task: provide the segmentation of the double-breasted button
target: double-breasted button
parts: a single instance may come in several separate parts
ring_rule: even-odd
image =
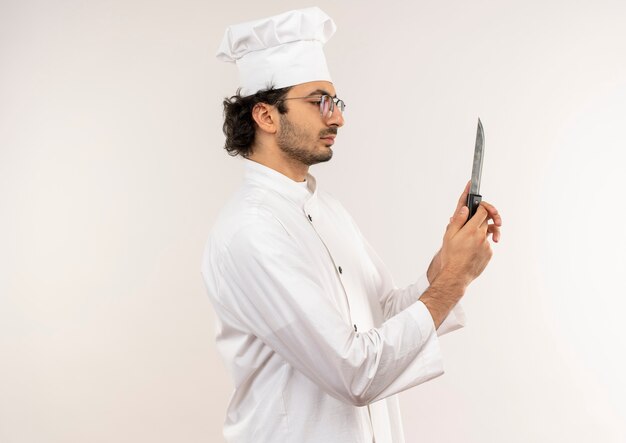
[[[311,222],[312,222],[312,218],[310,214],[308,214],[308,217]]]
[[[342,274],[342,268],[340,265],[338,268],[339,273]]]

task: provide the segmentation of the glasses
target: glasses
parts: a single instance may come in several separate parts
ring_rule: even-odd
[[[327,119],[331,117],[336,105],[343,115],[345,108],[345,103],[341,99],[324,94],[319,96],[293,97],[281,99],[276,102],[297,99],[304,99],[308,100],[312,103],[316,103],[319,104],[319,108],[322,118]]]

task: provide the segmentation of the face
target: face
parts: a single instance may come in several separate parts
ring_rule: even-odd
[[[332,146],[339,127],[343,126],[344,119],[337,105],[329,118],[323,118],[319,110],[319,96],[323,94],[335,97],[335,90],[331,82],[311,82],[295,86],[291,89],[285,98],[298,97],[308,97],[301,99],[286,100],[288,112],[279,116],[280,126],[277,133],[277,145],[284,154],[291,159],[309,166],[322,162],[329,161],[333,156]]]

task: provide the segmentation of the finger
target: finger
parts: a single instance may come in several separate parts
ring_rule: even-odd
[[[479,229],[483,234],[483,235],[487,236],[489,225],[489,217],[487,216],[484,221],[480,224]]]
[[[482,201],[481,204],[488,212],[490,220],[491,218],[497,226],[501,226],[502,224],[502,220],[497,208],[488,202]]]
[[[501,237],[501,233],[500,228],[492,224],[490,224],[488,230],[488,234],[492,234],[493,241],[497,243],[498,242],[499,242]]]
[[[467,182],[467,183],[464,190],[459,198],[455,211],[456,214],[463,206],[467,204],[467,195],[468,197],[471,181],[471,180]]]
[[[451,217],[450,222],[446,229],[446,233],[444,235],[444,239],[452,237],[463,227],[467,219],[469,212],[467,206],[463,206]]]
[[[486,209],[481,205],[480,205],[477,210],[475,214],[467,221],[466,226],[472,229],[480,229],[481,225],[488,219],[488,213]]]

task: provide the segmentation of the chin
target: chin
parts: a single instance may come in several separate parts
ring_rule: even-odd
[[[329,148],[329,153],[328,151],[327,155],[321,156],[317,159],[319,159],[319,162],[325,162],[329,161],[333,157],[333,153],[332,149]]]
[[[320,163],[328,162],[332,158],[333,154],[333,151],[329,149],[329,152],[328,152],[323,155],[319,155],[313,158],[308,159],[308,161],[303,162],[309,166],[311,166]]]

